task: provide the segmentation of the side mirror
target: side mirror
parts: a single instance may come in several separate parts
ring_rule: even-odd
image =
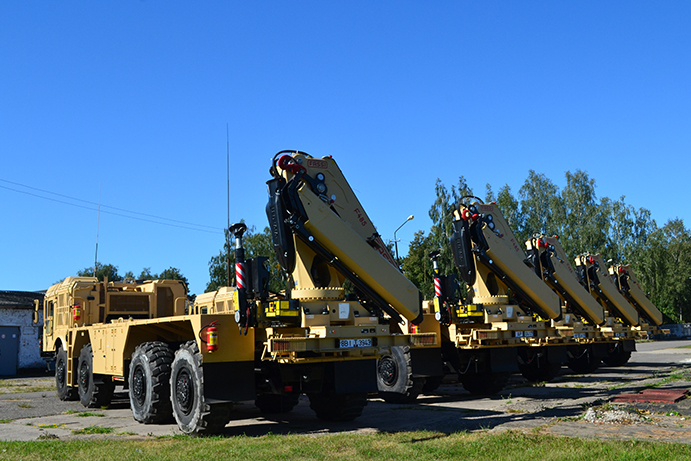
[[[35,299],[34,302],[33,322],[34,324],[38,324],[39,320],[39,313],[40,303],[38,299]]]

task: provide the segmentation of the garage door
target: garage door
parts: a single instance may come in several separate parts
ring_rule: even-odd
[[[19,327],[13,326],[0,326],[0,376],[15,375],[17,371],[18,358],[19,340],[20,332]]]

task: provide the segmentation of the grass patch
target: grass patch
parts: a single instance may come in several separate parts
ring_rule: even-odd
[[[32,405],[28,403],[21,403],[17,405],[19,406],[18,407],[27,409],[29,408],[33,408],[33,405]]]
[[[7,394],[55,391],[54,378],[42,378],[37,380],[28,381],[25,379],[8,379],[0,380],[0,395]]]
[[[106,415],[101,413],[86,412],[82,412],[75,415],[78,417],[87,417],[92,416],[99,417],[103,417]]]
[[[691,373],[683,371],[678,371],[672,373],[666,377],[657,382],[650,385],[651,388],[656,388],[673,382],[680,381],[684,381],[691,380]]]
[[[466,459],[500,461],[507,460],[528,461],[543,460],[664,459],[691,459],[691,446],[681,444],[626,441],[590,440],[509,431],[500,434],[470,433],[411,432],[366,434],[343,434],[319,436],[297,435],[267,435],[259,437],[238,436],[225,438],[216,437],[202,438],[178,437],[144,440],[45,440],[30,442],[0,442],[0,457],[11,459],[48,459],[77,461],[99,459],[136,460],[225,459],[252,460],[252,461],[298,459],[324,460],[343,459],[391,460],[414,459],[426,460],[441,459]]]
[[[110,434],[114,432],[114,429],[110,427],[96,426],[90,426],[85,428],[76,430],[72,430],[73,435],[94,434]]]

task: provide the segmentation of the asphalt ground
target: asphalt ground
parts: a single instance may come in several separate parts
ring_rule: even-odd
[[[515,430],[567,436],[624,440],[628,439],[691,443],[691,398],[675,404],[613,404],[608,401],[619,394],[635,392],[651,387],[691,390],[691,347],[691,341],[664,341],[637,344],[637,351],[625,366],[616,368],[602,367],[592,374],[578,375],[563,367],[560,375],[551,382],[534,385],[515,374],[502,392],[489,398],[478,398],[467,393],[460,384],[448,383],[442,385],[434,394],[421,396],[414,404],[388,404],[374,397],[370,400],[361,417],[351,422],[331,423],[317,420],[309,406],[309,400],[304,395],[293,412],[282,415],[264,415],[249,401],[235,404],[232,419],[221,435],[307,434],[356,433],[426,430],[448,433],[459,431],[494,431]],[[53,377],[42,371],[33,375],[0,379],[0,440],[33,440],[57,437],[61,439],[104,437],[143,438],[181,434],[175,424],[147,425],[137,423],[132,417],[126,392],[118,387],[113,401],[108,409],[86,409],[78,402],[63,402],[58,399],[54,389]],[[109,434],[75,434],[88,427],[108,428]],[[583,418],[590,407],[598,410],[597,417]],[[28,392],[15,393],[18,387]]]

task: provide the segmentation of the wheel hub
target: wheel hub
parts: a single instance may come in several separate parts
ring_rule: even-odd
[[[143,404],[144,400],[145,400],[146,380],[143,370],[140,366],[137,366],[134,371],[133,378],[132,388],[132,392],[136,400],[139,404]]]
[[[378,372],[380,377],[384,383],[388,386],[392,386],[396,382],[397,378],[397,368],[395,362],[390,356],[386,356],[380,359],[378,367]]]
[[[63,360],[59,360],[56,369],[56,376],[57,382],[60,387],[62,387],[65,385],[66,377],[66,370],[65,363]]]
[[[189,414],[192,408],[194,388],[189,374],[186,370],[182,370],[177,376],[175,387],[175,394],[176,400],[180,408],[185,414]]]
[[[80,365],[79,370],[79,385],[81,389],[86,390],[88,388],[89,384],[89,369],[88,364],[84,363]]]

